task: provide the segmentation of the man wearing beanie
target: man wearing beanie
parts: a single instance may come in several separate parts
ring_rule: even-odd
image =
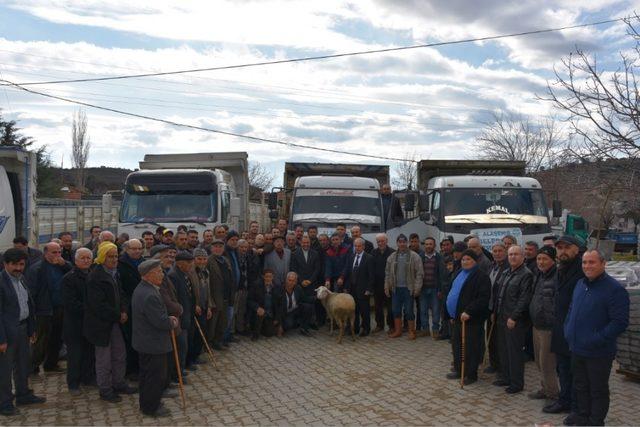
[[[139,399],[140,410],[146,415],[159,416],[169,415],[169,411],[161,405],[160,401],[166,382],[168,360],[166,354],[172,350],[170,331],[179,325],[176,317],[169,316],[165,305],[159,292],[164,276],[160,260],[152,259],[143,262],[137,267],[141,277],[141,281],[134,291],[132,299],[132,318],[133,322],[132,339],[132,345],[139,355],[140,366],[139,381],[140,392]]]
[[[544,246],[538,250],[536,259],[537,269],[537,274],[534,280],[532,294],[533,294],[529,308],[529,312],[532,322],[533,332],[534,359],[541,376],[541,388],[528,396],[533,399],[546,399],[550,403],[558,398],[559,389],[556,371],[556,357],[551,351],[551,334],[554,321],[555,301],[555,295],[557,283],[556,251],[554,247]]]

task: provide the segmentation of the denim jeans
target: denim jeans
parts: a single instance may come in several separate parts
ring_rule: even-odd
[[[421,318],[420,327],[422,331],[428,331],[429,315],[429,310],[431,311],[432,323],[431,331],[438,332],[440,328],[440,302],[437,296],[437,289],[433,288],[423,288],[420,295],[420,310]]]
[[[404,287],[396,287],[393,292],[392,297],[392,309],[394,318],[402,318],[402,312],[404,307],[405,320],[412,321],[415,319],[413,308],[414,302],[413,298],[410,294],[408,288]]]

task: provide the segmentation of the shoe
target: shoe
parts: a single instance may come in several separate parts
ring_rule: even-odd
[[[448,335],[439,335],[436,339],[436,341],[449,340],[450,338],[450,336]]]
[[[460,379],[461,376],[460,373],[456,372],[451,372],[447,374],[446,373],[446,378],[449,379]]]
[[[311,336],[310,331],[309,333],[308,329],[300,329],[300,334],[307,337]]]
[[[126,385],[126,386],[118,388],[114,388],[114,392],[118,394],[123,394],[128,395],[137,394],[138,392],[138,388]]]
[[[416,338],[416,322],[415,320],[411,320],[407,322],[408,324],[408,339],[411,340],[415,340]]]
[[[401,318],[397,318],[395,319],[394,320],[394,328],[392,332],[391,330],[388,336],[390,337],[388,338],[397,338],[401,336],[402,336],[402,320]]]
[[[218,351],[222,351],[223,349],[223,347],[219,344],[221,343],[213,343],[211,346],[212,349]]]
[[[562,404],[561,402],[557,401],[556,401],[551,404],[544,407],[543,407],[542,411],[545,413],[552,414],[565,413],[569,413],[570,411],[570,406]]]
[[[376,326],[373,331],[374,334],[379,332],[384,331],[384,327],[378,326]]]
[[[251,341],[257,341],[259,339],[259,335],[257,334],[253,334],[251,337]]]
[[[539,400],[544,399],[546,398],[546,394],[541,390],[537,390],[537,391],[529,393],[527,396],[528,396],[528,398],[535,400]]]
[[[227,341],[229,343],[236,343],[240,341],[232,335]]]
[[[15,406],[11,404],[11,405],[4,407],[0,408],[0,415],[7,416],[14,416],[19,415],[19,411]]]
[[[365,337],[369,335],[370,333],[368,332],[370,331],[362,330],[359,335],[361,337]]]
[[[174,398],[178,397],[178,393],[175,392],[168,389],[167,389],[163,392],[162,397],[163,398]]]
[[[498,372],[496,371],[498,370],[491,366],[487,366],[483,371],[483,372],[488,374],[492,374]]]
[[[477,377],[473,378],[467,377],[465,377],[463,382],[465,386],[466,385],[469,385],[474,383],[478,381]]]
[[[308,327],[310,327],[310,329],[317,331],[319,329],[317,325],[316,324],[312,324]]]
[[[163,405],[161,405],[156,411],[153,415],[153,417],[159,418],[160,417],[166,417],[171,415],[171,411]]]
[[[74,397],[80,396],[82,393],[82,391],[78,388],[69,388],[69,394]]]
[[[228,348],[229,346],[229,342],[224,342],[223,341],[222,346]]]
[[[139,382],[139,374],[137,373],[131,373],[126,376],[127,378],[128,379],[133,382]]]
[[[18,406],[36,404],[40,404],[46,402],[46,398],[40,397],[35,395],[31,393],[25,396],[16,397],[16,405]]]
[[[196,366],[192,364],[192,365],[186,367],[186,369],[192,372],[196,371],[198,370],[197,366]]]
[[[202,365],[207,364],[207,361],[205,360],[203,360],[199,358],[197,358],[193,363],[193,364],[198,365]]]
[[[508,386],[505,390],[506,393],[509,394],[514,394],[518,393],[522,391],[522,388],[512,387],[514,386]]]
[[[106,401],[110,403],[118,403],[122,401],[122,397],[117,394],[114,392],[109,392],[111,393],[104,394],[100,394],[100,399]]]
[[[500,387],[507,386],[509,386],[509,384],[507,381],[500,379],[496,379],[492,384],[492,385]]]
[[[585,426],[590,425],[589,420],[586,418],[574,413],[569,413],[571,414],[566,417],[565,417],[563,421],[563,425],[568,426]]]
[[[50,374],[60,374],[65,372],[65,369],[64,369],[60,367],[56,366],[52,368],[45,368],[44,371],[45,373]]]
[[[417,338],[418,337],[425,337],[429,336],[429,331],[427,330],[421,330],[416,333]]]
[[[431,334],[431,338],[435,341],[439,340],[439,333],[436,331],[432,331]]]

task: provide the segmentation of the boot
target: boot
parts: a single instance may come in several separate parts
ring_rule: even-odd
[[[396,338],[402,336],[402,318],[395,318],[394,321],[394,327],[393,331],[390,335],[389,333],[389,338]]]
[[[408,321],[408,339],[411,340],[415,340],[416,338],[416,322],[415,320],[412,320]]]

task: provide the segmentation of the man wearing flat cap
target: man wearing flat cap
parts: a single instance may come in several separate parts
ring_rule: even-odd
[[[229,305],[233,303],[234,290],[232,268],[228,260],[224,255],[224,241],[219,239],[214,239],[212,243],[212,253],[209,259],[207,267],[209,274],[209,285],[210,293],[214,306],[214,311],[209,328],[209,339],[212,343],[212,347],[217,350],[223,350],[222,342],[224,333],[227,326],[227,310]]]
[[[555,246],[557,252],[558,270],[558,278],[555,299],[555,315],[551,338],[551,351],[556,355],[556,365],[560,386],[558,400],[543,408],[543,412],[550,413],[557,413],[568,412],[576,407],[573,398],[573,379],[571,363],[571,353],[563,331],[565,320],[569,310],[576,283],[584,277],[582,266],[582,253],[585,246],[581,239],[568,235],[563,235],[556,241]]]
[[[186,359],[189,341],[193,342],[193,336],[195,332],[195,324],[193,320],[195,309],[195,298],[193,290],[193,284],[189,273],[193,267],[194,259],[193,255],[188,251],[179,251],[176,256],[175,265],[171,268],[167,274],[168,278],[172,281],[175,287],[178,300],[183,308],[183,312],[180,318],[180,326],[183,332],[178,338],[177,343],[181,368],[183,372],[186,367]]]
[[[164,275],[160,259],[152,259],[143,262],[137,267],[141,277],[141,281],[134,291],[132,299],[132,314],[133,318],[132,345],[139,355],[140,368],[139,373],[139,401],[140,409],[145,415],[158,416],[169,416],[169,411],[161,405],[161,398],[167,379],[167,353],[173,351],[169,332],[178,326],[178,318],[170,316],[160,294],[159,289],[163,281]]]

